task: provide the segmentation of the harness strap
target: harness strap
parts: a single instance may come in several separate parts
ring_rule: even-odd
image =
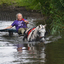
[[[27,38],[28,37],[32,30],[36,29],[34,28],[33,28],[29,30],[27,34]]]
[[[40,37],[40,39],[45,38],[44,36],[42,37]]]

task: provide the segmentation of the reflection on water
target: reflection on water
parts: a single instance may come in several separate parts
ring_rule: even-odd
[[[34,43],[30,42],[28,45],[28,42],[23,42],[22,39],[24,37],[17,35],[19,34],[13,33],[15,34],[11,37],[9,37],[7,32],[0,32],[0,64],[21,64],[26,63],[26,64],[30,63],[28,64],[32,63],[36,64],[35,63],[37,64],[42,63],[43,64],[45,61],[45,55],[46,57],[45,50],[45,46],[42,44],[38,44],[39,42],[35,45],[36,42],[32,42]],[[9,22],[1,21],[0,22],[0,29],[2,29],[10,25],[13,21],[7,21]],[[27,25],[31,27],[30,28],[33,26],[29,25]],[[42,45],[41,47],[39,46]],[[4,24],[5,22],[5,26]],[[3,62],[3,60],[4,60],[4,61]]]
[[[10,63],[14,64],[15,62],[15,64],[28,63],[38,63],[36,64],[40,63],[44,63],[45,61],[45,55],[46,57],[45,50],[45,46],[43,44],[38,44],[34,45],[30,44],[18,44],[14,45],[5,43],[5,45],[1,44],[0,45],[0,64],[12,64]],[[39,46],[41,45],[41,47]],[[4,60],[4,61],[3,62],[3,60]]]
[[[40,50],[37,50],[37,46],[34,46],[30,44],[19,44],[18,43],[17,48],[18,53],[13,56],[17,59],[13,62],[18,63],[38,63],[36,62],[44,63],[45,61],[45,56],[44,49],[43,51],[42,49],[40,54]],[[39,47],[38,46],[38,48],[39,48]],[[43,50],[43,47],[42,48]]]
[[[53,37],[54,36],[49,36],[47,37],[45,43],[44,41],[44,45],[41,41],[41,43],[39,42],[33,42],[27,43],[29,42],[23,42],[22,39],[23,37],[18,35],[17,33],[13,33],[15,34],[11,37],[9,37],[7,31],[6,33],[4,32],[0,32],[0,64],[64,64],[64,43],[63,39],[59,39],[61,38],[61,36],[57,36]],[[9,22],[1,21],[0,22],[0,29],[2,29],[6,27],[12,23],[14,21],[7,21]],[[29,25],[27,25],[31,27],[30,28],[34,26]],[[33,24],[35,24],[34,22]]]

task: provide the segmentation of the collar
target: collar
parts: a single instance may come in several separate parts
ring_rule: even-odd
[[[19,20],[17,21],[23,21],[21,20],[23,19]]]

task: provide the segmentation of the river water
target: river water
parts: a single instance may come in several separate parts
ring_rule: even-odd
[[[33,42],[27,43],[29,42],[23,42],[22,39],[23,37],[18,35],[17,33],[14,33],[14,35],[10,37],[8,34],[8,32],[0,32],[0,64],[64,64],[64,41],[62,37],[60,35],[56,36],[48,35],[46,38],[46,42],[45,40],[44,44],[39,42]],[[14,21],[0,21],[0,29],[2,29],[10,25],[12,25],[10,24]],[[30,19],[29,17],[28,21],[29,19],[30,24],[27,26],[31,28],[36,26],[37,25],[36,22],[34,22],[32,21],[36,19]]]

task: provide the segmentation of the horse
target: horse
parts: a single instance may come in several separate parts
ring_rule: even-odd
[[[34,28],[30,29],[28,29],[25,33],[25,37],[24,35],[23,41],[27,40],[28,42],[37,41],[44,42],[45,41],[45,37],[46,29],[45,30],[46,25],[47,24],[43,25],[42,24]]]

